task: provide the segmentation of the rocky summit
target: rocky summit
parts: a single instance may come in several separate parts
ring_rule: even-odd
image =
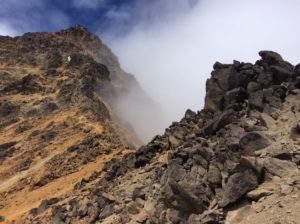
[[[178,122],[174,122],[166,129],[164,134],[155,136],[148,144],[138,147],[139,141],[131,126],[114,118],[117,114],[114,108],[114,101],[129,90],[132,85],[137,86],[144,100],[152,102],[138,85],[134,77],[122,71],[115,56],[96,36],[88,32],[84,27],[78,26],[56,33],[28,33],[20,37],[0,37],[0,44],[0,119],[0,223],[52,223],[56,224],[87,223],[119,224],[123,223],[168,224],[267,223],[300,223],[300,178],[299,174],[300,158],[300,65],[295,66],[286,61],[277,53],[270,51],[259,51],[260,59],[254,64],[235,61],[231,64],[214,63],[211,78],[206,81],[206,93],[204,109],[197,112],[187,110],[184,117]]]

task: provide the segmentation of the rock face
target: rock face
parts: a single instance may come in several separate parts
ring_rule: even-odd
[[[300,119],[298,77],[297,68],[284,61],[279,54],[263,50],[260,54],[262,58],[254,64],[235,62],[231,65],[215,64],[212,76],[207,82],[206,104],[203,110],[196,113],[188,109],[182,120],[171,125],[163,135],[154,137],[152,141],[136,151],[124,155],[122,159],[112,159],[97,173],[85,178],[75,185],[75,190],[61,199],[62,203],[56,206],[52,205],[47,209],[53,212],[29,216],[25,222],[48,220],[54,223],[189,223],[248,223],[249,218],[262,222],[278,220],[271,212],[276,211],[276,207],[266,206],[279,200],[285,200],[293,208],[298,193],[300,188],[300,183],[298,167],[300,151],[296,120]],[[287,219],[295,223],[298,219],[296,210]],[[264,210],[254,203],[258,200],[263,204],[266,199]],[[237,206],[246,210],[235,210]],[[286,199],[281,199],[283,191]],[[72,148],[75,152],[79,145]],[[42,208],[42,203],[37,209]]]
[[[216,63],[210,79],[207,80],[204,110],[196,112],[187,109],[185,116],[178,122],[173,122],[163,135],[156,136],[147,144],[136,150],[127,149],[121,140],[116,142],[115,137],[119,136],[110,122],[110,110],[102,99],[119,92],[118,83],[124,81],[115,74],[108,74],[110,66],[114,66],[113,57],[103,57],[111,54],[103,49],[100,53],[90,48],[91,56],[87,57],[77,52],[70,54],[71,60],[67,62],[54,51],[47,54],[47,77],[58,77],[60,66],[66,66],[65,73],[78,78],[72,79],[60,78],[59,86],[55,100],[40,100],[43,114],[60,112],[63,104],[81,111],[73,117],[84,115],[88,118],[94,118],[94,124],[101,123],[101,128],[105,131],[81,129],[83,133],[91,133],[78,141],[68,144],[66,150],[49,158],[45,157],[44,171],[29,178],[20,179],[19,183],[25,183],[20,191],[20,184],[2,196],[11,202],[18,202],[14,192],[29,192],[33,198],[36,192],[44,192],[43,199],[17,219],[22,223],[145,223],[149,224],[170,223],[186,224],[201,223],[276,223],[279,219],[273,214],[279,214],[282,223],[298,223],[300,182],[298,169],[300,157],[298,122],[300,118],[299,95],[299,66],[294,66],[284,60],[279,54],[269,51],[260,51],[261,59],[254,64],[235,61],[231,64]],[[42,139],[43,145],[73,134],[68,127],[75,124],[67,119],[62,123],[54,122],[32,131],[31,122],[25,122],[17,116],[21,114],[29,118],[42,115],[40,111],[33,108],[23,109],[23,104],[10,100],[1,104],[1,116],[19,118],[8,125],[14,125],[14,129],[8,129],[17,133],[28,132],[27,139]],[[47,87],[33,78],[25,78],[25,81],[7,80],[1,91],[5,94],[18,93],[35,95]],[[0,145],[4,153],[0,154],[3,161],[18,151],[24,143],[17,138]],[[75,28],[57,33],[82,40],[86,38],[83,28]],[[23,156],[23,167],[36,167],[35,154],[38,150]],[[33,66],[41,64],[35,57],[20,58]],[[70,180],[73,186],[65,189],[58,194],[54,192]],[[92,83],[97,83],[104,88],[96,94]],[[45,43],[37,38],[32,44],[42,42],[42,46],[53,46],[53,42]],[[72,44],[64,44],[59,45],[59,49],[72,49]],[[95,57],[101,58],[106,67],[91,59]],[[86,107],[88,100],[92,100],[92,107]],[[6,202],[7,210],[15,208]],[[4,214],[3,220],[11,219]],[[24,35],[30,40],[34,37]]]
[[[0,214],[8,223],[22,215],[14,212],[16,210],[28,211],[32,209],[31,215],[37,216],[59,201],[52,201],[34,210],[33,208],[44,200],[63,194],[84,177],[98,171],[98,167],[113,158],[122,157],[123,151],[131,151],[142,144],[132,127],[123,124],[129,121],[124,117],[120,119],[114,101],[131,93],[132,89],[150,105],[154,103],[141,88],[133,76],[124,72],[121,68],[116,57],[101,41],[97,36],[91,33],[85,28],[79,25],[74,27],[54,33],[27,33],[19,37],[0,37],[0,201]],[[32,199],[29,203],[19,197],[23,194]],[[36,191],[42,192],[40,197],[36,198]],[[138,101],[135,106],[140,106]],[[84,214],[84,209],[79,214]]]

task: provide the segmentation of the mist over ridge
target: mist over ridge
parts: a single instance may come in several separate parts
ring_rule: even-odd
[[[235,59],[254,63],[257,57],[257,52],[262,49],[270,49],[281,53],[285,58],[293,63],[297,62],[300,49],[299,45],[294,45],[300,37],[300,32],[297,32],[296,25],[300,18],[299,12],[300,8],[300,3],[292,0],[288,1],[271,0],[259,1],[242,1],[232,0],[226,1],[210,0],[194,1],[192,5],[187,1],[167,1],[162,2],[158,1],[151,1],[151,4],[137,4],[133,11],[144,12],[136,16],[136,22],[133,28],[124,35],[114,35],[113,31],[104,34],[99,32],[119,58],[121,65],[125,70],[134,74],[143,87],[156,102],[160,103],[166,119],[164,124],[169,124],[182,116],[187,108],[198,110],[202,109],[204,101],[206,79],[210,76],[210,72],[215,61],[219,61],[223,63],[230,63]],[[122,12],[123,16],[130,13],[129,9],[124,8]],[[117,13],[114,19],[118,21]],[[152,15],[147,17],[142,15]]]

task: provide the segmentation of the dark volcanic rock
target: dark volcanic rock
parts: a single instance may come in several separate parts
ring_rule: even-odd
[[[229,110],[225,111],[219,116],[205,127],[203,131],[204,131],[204,134],[209,135],[216,133],[217,131],[226,126],[226,125],[231,123],[235,121],[236,120],[236,116],[234,111],[232,110]]]
[[[264,135],[257,132],[250,132],[248,133],[247,133],[242,137],[240,141],[240,145],[243,150],[244,153],[247,154],[253,154],[255,150],[261,149],[266,147],[270,145],[271,144],[269,140]]]
[[[257,177],[253,171],[253,170],[248,169],[250,170],[246,170],[243,172],[236,173],[229,177],[228,181],[225,186],[223,196],[221,201],[220,204],[221,207],[224,207],[236,201],[245,194],[250,191],[257,187],[258,185]]]
[[[238,77],[237,72],[234,67],[230,66],[225,68],[220,69],[216,69],[216,70],[212,72],[212,76],[214,80],[215,79],[220,87],[223,91],[227,91],[232,89],[238,87]]]
[[[116,137],[104,134],[114,112],[102,98],[122,92],[117,86],[115,70],[111,66],[102,64],[106,60],[95,60],[91,55],[62,50],[50,52],[46,50],[54,44],[50,42],[41,42],[47,55],[47,78],[64,77],[61,82],[57,83],[58,93],[57,97],[44,99],[39,108],[27,108],[28,120],[32,119],[38,114],[55,114],[63,111],[65,107],[77,108],[79,116],[84,113],[86,120],[92,118],[94,122],[99,122],[104,130],[102,134],[95,134],[95,130],[81,129],[82,123],[74,125],[73,131],[78,128],[83,133],[90,133],[63,152],[54,156],[51,160],[46,162],[45,171],[42,176],[31,184],[32,190],[39,188],[58,178],[80,171],[83,166],[94,161],[101,156],[108,159],[103,167],[99,168],[88,177],[83,177],[74,186],[73,191],[58,199],[44,200],[39,207],[31,210],[31,219],[38,222],[40,217],[49,215],[49,207],[53,210],[50,219],[55,223],[88,223],[109,222],[113,216],[116,223],[208,223],[223,223],[230,206],[239,206],[247,194],[274,175],[283,177],[289,172],[298,171],[299,157],[298,153],[299,127],[294,125],[290,137],[294,140],[292,150],[271,150],[275,144],[290,149],[290,145],[281,144],[269,130],[274,131],[273,124],[282,121],[281,111],[286,104],[288,97],[297,97],[300,85],[299,65],[294,68],[277,53],[269,51],[260,52],[262,59],[253,64],[235,61],[231,64],[216,63],[210,79],[206,81],[206,93],[204,109],[198,112],[187,110],[183,118],[178,122],[173,122],[163,135],[154,137],[149,143],[134,150],[129,150],[121,144],[113,144]],[[63,127],[50,124],[41,131],[34,130],[28,139],[40,140],[44,143],[49,143],[64,137],[60,132]],[[20,80],[12,80],[5,91],[36,92],[36,85],[42,85],[42,79],[36,80],[30,76]],[[4,117],[20,113],[17,102],[0,104],[0,115]],[[84,28],[79,27],[66,31],[62,31],[61,35],[73,35],[80,40],[86,39],[93,44],[93,38],[87,34]],[[15,143],[1,144],[0,161],[15,153]],[[23,155],[24,159],[18,169],[27,169],[31,166],[33,154]],[[38,38],[33,35],[27,35],[26,41],[31,47]],[[104,88],[113,89],[112,93],[101,95]],[[119,149],[126,149],[115,153],[113,157],[104,155]],[[296,114],[299,108],[291,105],[290,110]],[[69,125],[73,127],[74,122],[67,120]],[[62,73],[61,69],[66,69],[69,73]]]
[[[283,61],[283,59],[278,53],[271,51],[260,51],[259,54],[262,58],[262,60],[266,62],[268,65],[272,65],[277,64]]]
[[[217,82],[213,79],[208,79],[206,83],[206,89],[207,93],[205,99],[205,109],[213,112],[218,111],[223,109],[224,95],[224,91],[218,86]]]
[[[136,188],[135,188],[132,194],[132,199],[135,200],[138,198],[140,198],[144,200],[146,199],[145,193],[144,193],[142,188],[138,187]]]
[[[183,187],[178,184],[178,183],[171,181],[169,184],[170,187],[172,191],[174,197],[177,202],[179,207],[178,210],[187,212],[188,214],[193,213],[198,214],[203,212],[207,207],[207,201],[205,204],[205,200],[194,195]]]
[[[226,92],[225,96],[224,97],[224,108],[228,108],[230,105],[238,103],[242,103],[247,97],[247,94],[245,89],[241,87],[239,87]]]
[[[297,166],[294,162],[282,160],[274,158],[269,158],[265,161],[264,166],[267,172],[273,175],[280,176],[278,177],[283,177],[289,173],[293,172],[296,173],[298,172]]]
[[[283,82],[284,81],[285,81],[293,76],[293,72],[290,70],[286,68],[281,67],[281,66],[274,65],[270,67],[271,70],[273,75],[273,79],[275,84],[279,84]]]

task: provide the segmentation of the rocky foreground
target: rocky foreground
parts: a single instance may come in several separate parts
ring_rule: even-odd
[[[205,106],[203,110],[196,113],[188,109],[182,121],[175,122],[160,136],[155,136],[152,141],[136,150],[127,146],[122,139],[122,135],[108,118],[110,113],[104,100],[94,108],[85,108],[85,103],[96,100],[104,94],[89,88],[91,83],[99,82],[98,87],[109,77],[106,67],[99,64],[86,64],[76,73],[80,59],[72,65],[73,55],[70,62],[65,62],[64,69],[67,73],[59,74],[58,88],[49,93],[52,98],[44,99],[42,91],[46,84],[37,85],[57,73],[47,71],[50,75],[39,76],[38,83],[34,75],[16,81],[10,73],[15,73],[6,66],[6,74],[1,76],[1,103],[1,116],[10,116],[1,126],[1,141],[11,139],[0,146],[1,150],[1,202],[0,213],[3,222],[28,223],[142,223],[150,224],[171,223],[183,224],[203,223],[300,223],[300,178],[299,174],[300,152],[300,66],[294,66],[284,60],[279,54],[269,51],[260,51],[261,59],[254,64],[235,61],[231,64],[215,63],[211,78],[207,80]],[[32,127],[33,123],[45,117],[48,121],[51,116],[57,116],[52,124],[44,121],[43,125]],[[31,153],[26,161],[27,143],[30,138]],[[75,75],[79,85],[65,82]],[[16,181],[15,174],[23,169],[22,177]],[[61,109],[66,104],[72,105],[71,110]],[[32,113],[37,103],[39,109]],[[30,115],[40,112],[39,116]],[[25,91],[31,91],[29,97]],[[8,186],[7,181],[14,182]],[[59,149],[55,149],[60,141]],[[90,119],[97,115],[97,119]],[[64,117],[62,111],[67,113]],[[22,95],[21,101],[18,94]],[[22,60],[28,59],[22,56]],[[48,104],[54,100],[54,104]]]

